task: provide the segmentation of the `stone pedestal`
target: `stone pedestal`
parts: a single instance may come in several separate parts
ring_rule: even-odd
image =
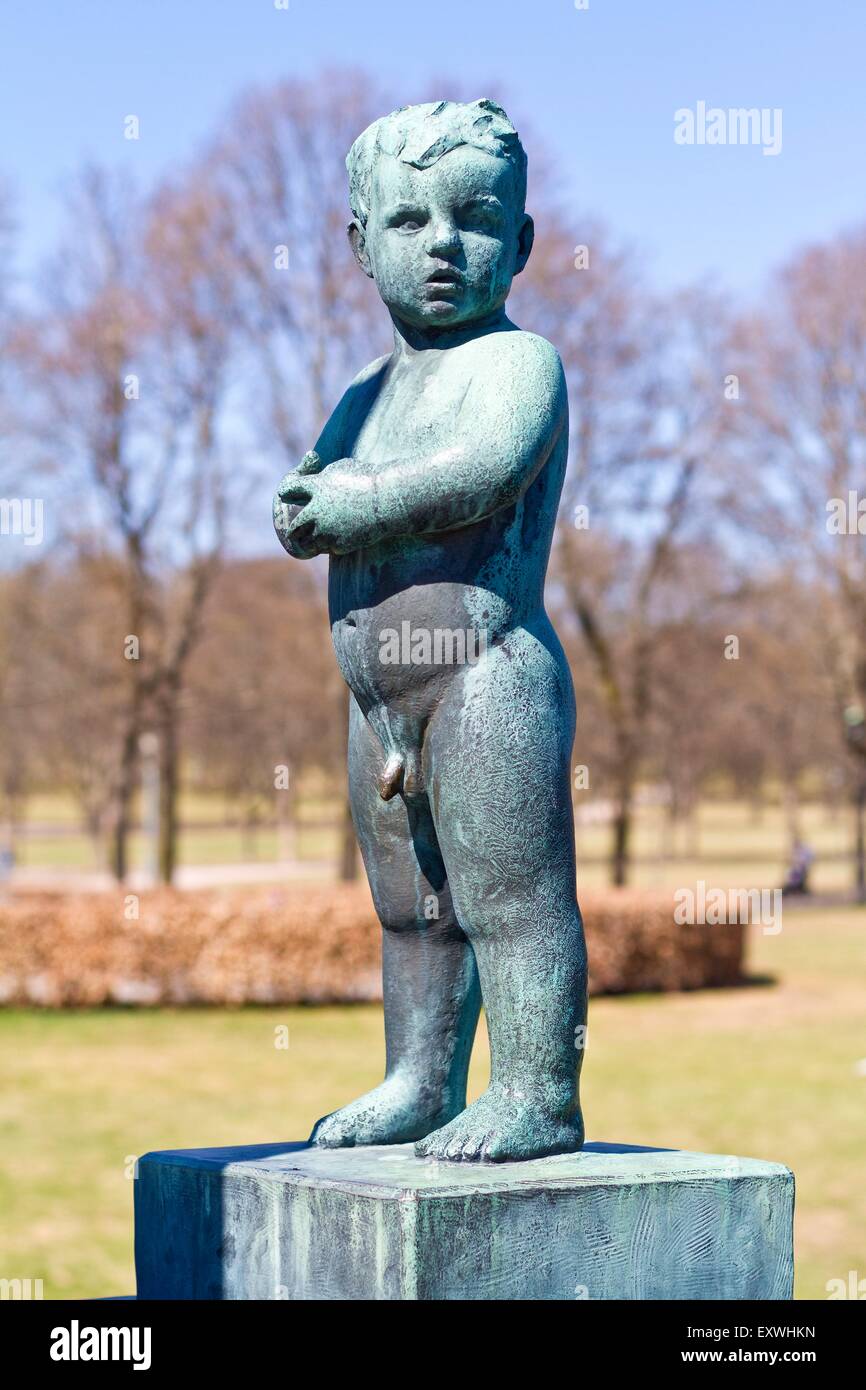
[[[141,1158],[135,1185],[136,1261],[139,1298],[292,1300],[575,1299],[789,1299],[792,1294],[793,1175],[782,1165],[752,1159],[596,1143],[575,1155],[499,1165],[434,1163],[415,1158],[411,1145],[326,1151],[292,1143],[236,1148],[154,1152]]]

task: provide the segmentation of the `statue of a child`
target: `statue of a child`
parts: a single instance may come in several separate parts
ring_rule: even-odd
[[[361,372],[340,400],[311,454],[281,482],[275,500],[275,525],[282,544],[297,559],[330,554],[329,603],[336,656],[350,689],[349,784],[355,825],[383,933],[386,1077],[373,1091],[317,1122],[311,1142],[325,1147],[415,1142],[420,1156],[458,1160],[511,1160],[579,1149],[584,1139],[577,1087],[586,1005],[586,951],[576,898],[570,767],[575,715],[571,675],[543,604],[544,579],[566,463],[568,425],[566,388],[558,354],[548,341],[514,326],[503,309],[511,283],[530,255],[534,224],[524,211],[527,157],[502,108],[482,100],[406,107],[371,124],[350,150],[351,243],[360,268],[373,279],[394,323],[394,349]],[[466,1109],[467,1069],[482,997],[491,1041],[491,1078],[488,1090]]]

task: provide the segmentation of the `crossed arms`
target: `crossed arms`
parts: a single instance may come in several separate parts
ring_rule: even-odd
[[[389,538],[436,533],[467,526],[515,502],[530,485],[547,460],[566,422],[565,385],[558,354],[544,339],[518,333],[498,336],[495,374],[473,377],[454,422],[455,443],[430,455],[395,459],[371,472],[363,460],[345,457],[324,465],[315,451],[307,454],[298,469],[286,475],[278,487],[274,502],[274,523],[282,545],[296,558],[311,558],[319,553],[346,554]],[[293,517],[289,505],[302,507]],[[330,421],[321,439],[332,433]]]

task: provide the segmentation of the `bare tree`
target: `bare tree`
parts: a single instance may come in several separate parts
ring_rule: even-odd
[[[554,581],[582,635],[585,657],[592,663],[612,737],[614,815],[610,870],[615,884],[626,882],[635,791],[646,747],[656,681],[676,681],[676,672],[662,668],[659,632],[671,600],[676,610],[690,590],[682,588],[681,544],[695,537],[707,515],[721,517],[727,504],[721,478],[711,469],[725,425],[726,315],[722,305],[695,291],[663,304],[646,295],[628,254],[614,247],[602,225],[586,224],[578,246],[559,221],[547,215],[548,231],[530,262],[520,304],[523,324],[546,334],[560,347],[569,384],[572,419],[572,458],[562,506]]]
[[[852,795],[857,809],[858,890],[866,900],[866,846],[863,841],[866,800],[866,432],[866,230],[808,249],[779,272],[766,310],[741,324],[750,408],[742,423],[743,454],[756,461],[752,523],[770,539],[777,553],[809,583],[820,612],[819,657],[832,677],[838,735],[850,758]]]
[[[235,286],[235,314],[245,334],[247,357],[260,383],[262,439],[272,458],[277,444],[276,468],[291,469],[314,442],[334,404],[357,371],[389,347],[386,321],[370,284],[354,264],[345,233],[349,215],[344,157],[360,130],[383,111],[383,101],[366,78],[352,71],[334,70],[310,80],[290,80],[248,93],[237,105],[203,160],[221,213],[217,238],[227,250]],[[349,879],[357,873],[357,852],[348,799],[343,795],[342,875]],[[343,696],[344,725],[348,709],[348,691]]]
[[[298,788],[307,770],[323,769],[331,778],[341,769],[345,754],[342,736],[342,681],[333,659],[324,594],[308,568],[284,565],[279,557],[229,562],[216,584],[207,630],[192,660],[184,719],[184,742],[194,763],[199,784],[220,791],[243,807],[245,820],[249,825],[276,812],[283,840],[292,839]]]
[[[125,877],[140,734],[153,710],[162,734],[163,788],[162,875],[168,881],[173,867],[177,778],[177,703],[185,664],[198,633],[202,607],[222,545],[225,499],[216,428],[229,342],[222,304],[213,301],[212,277],[204,266],[201,236],[206,221],[192,192],[146,200],[100,171],[88,169],[73,191],[65,250],[50,274],[50,305],[29,327],[27,341],[38,392],[39,418],[33,425],[58,478],[53,500],[59,531],[80,538],[96,530],[122,558],[122,596],[114,620],[114,643],[125,691],[114,778],[112,867],[119,880]],[[62,505],[67,496],[79,497],[74,510]]]

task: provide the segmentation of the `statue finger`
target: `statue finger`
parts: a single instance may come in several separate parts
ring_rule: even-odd
[[[320,457],[315,450],[310,450],[305,453],[297,469],[297,473],[302,475],[320,472],[323,466]]]
[[[304,504],[310,500],[313,494],[313,490],[310,484],[299,480],[296,474],[288,474],[278,488],[277,493],[282,502],[291,502]]]

